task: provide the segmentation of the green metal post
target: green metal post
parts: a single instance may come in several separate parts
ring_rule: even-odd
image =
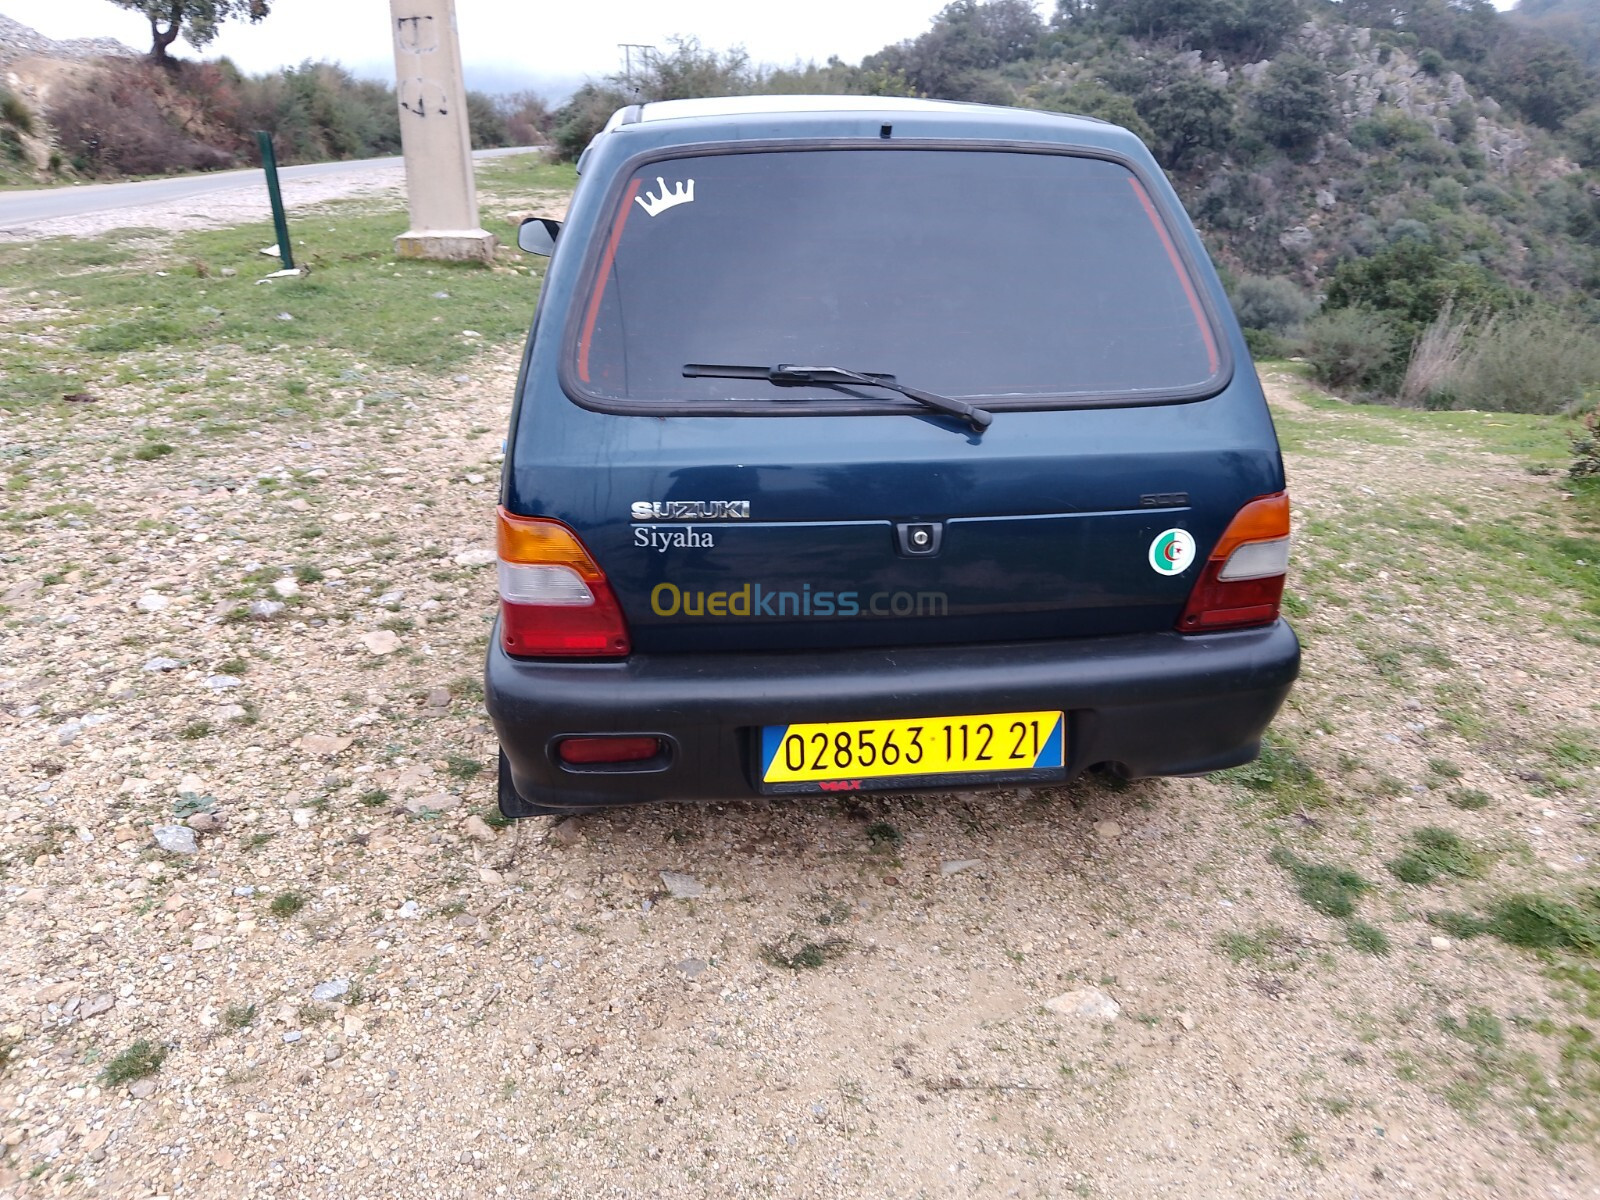
[[[257,131],[256,136],[267,181],[279,251],[285,271],[295,270],[285,212],[280,190],[277,163],[270,134],[265,131]]]

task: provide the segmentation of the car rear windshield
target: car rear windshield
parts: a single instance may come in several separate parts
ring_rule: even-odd
[[[687,364],[827,365],[892,375],[901,383],[944,394],[1036,407],[1055,402],[1184,398],[1214,392],[1225,369],[1213,325],[1172,237],[1138,176],[1117,162],[1071,154],[943,149],[820,149],[711,154],[649,163],[630,176],[607,226],[569,350],[568,387],[597,401],[661,402],[682,410],[840,395],[828,386],[779,387],[765,380],[684,377]]]

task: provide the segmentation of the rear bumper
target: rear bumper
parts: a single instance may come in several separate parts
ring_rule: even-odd
[[[658,801],[732,800],[760,795],[755,761],[760,726],[790,723],[1057,709],[1067,711],[1066,778],[1101,765],[1130,777],[1203,773],[1248,762],[1298,674],[1300,651],[1294,632],[1282,621],[1261,629],[1193,636],[1168,633],[1064,641],[794,653],[719,655],[636,655],[622,662],[560,662],[512,659],[491,635],[486,670],[486,702],[519,795],[538,804],[573,808]],[[577,770],[556,763],[552,744],[562,736],[604,733],[654,734],[668,739],[669,760],[647,771]]]

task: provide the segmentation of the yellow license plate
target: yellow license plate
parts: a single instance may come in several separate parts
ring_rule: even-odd
[[[875,721],[767,726],[762,729],[763,783],[773,784],[1030,771],[1062,768],[1064,760],[1064,719],[1061,711],[1047,711]]]

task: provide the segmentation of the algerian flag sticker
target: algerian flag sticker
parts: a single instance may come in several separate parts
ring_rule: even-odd
[[[1195,543],[1191,533],[1182,529],[1170,529],[1158,535],[1151,544],[1149,550],[1149,563],[1158,574],[1171,576],[1180,574],[1188,568],[1195,555]]]

